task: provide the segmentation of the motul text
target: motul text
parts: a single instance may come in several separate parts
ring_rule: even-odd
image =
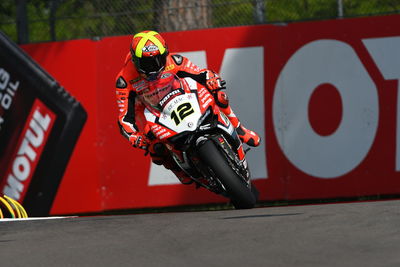
[[[55,115],[45,106],[38,99],[34,103],[23,132],[22,137],[19,142],[18,148],[14,156],[6,176],[7,177],[6,184],[2,191],[6,195],[11,197],[18,201],[22,200],[26,190],[34,173],[44,147],[52,125],[55,119]]]

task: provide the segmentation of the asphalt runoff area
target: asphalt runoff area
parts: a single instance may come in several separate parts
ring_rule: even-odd
[[[168,213],[86,217],[25,221],[0,221],[0,252],[1,266],[239,266],[400,266],[400,200],[385,201],[259,208],[247,210],[232,210],[197,212],[180,212]]]

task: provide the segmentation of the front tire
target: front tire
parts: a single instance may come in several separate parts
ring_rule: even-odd
[[[231,167],[224,153],[220,151],[212,140],[207,140],[200,146],[198,151],[200,157],[202,161],[215,175],[225,188],[228,195],[231,200],[232,204],[238,209],[244,209],[253,208],[256,202],[256,198],[252,191],[252,189],[248,187],[246,183]]]

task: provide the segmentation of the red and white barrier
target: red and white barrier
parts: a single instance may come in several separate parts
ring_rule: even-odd
[[[284,200],[357,196],[400,193],[400,103],[398,97],[400,70],[400,44],[399,15],[389,16],[274,25],[252,26],[167,33],[163,34],[172,52],[180,52],[201,67],[207,67],[219,72],[228,84],[228,92],[235,112],[246,126],[259,132],[263,138],[262,146],[249,152],[249,163],[262,200]],[[205,190],[179,184],[172,175],[151,165],[149,157],[145,158],[142,151],[136,150],[119,134],[114,90],[115,76],[121,67],[129,47],[131,36],[103,38],[99,41],[85,40],[27,45],[22,47],[82,103],[88,113],[88,120],[68,166],[52,209],[52,214],[87,212],[117,209],[196,204],[226,201]]]

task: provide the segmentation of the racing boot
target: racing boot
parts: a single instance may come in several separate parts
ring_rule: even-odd
[[[236,127],[236,132],[238,133],[240,140],[250,146],[255,147],[259,146],[261,139],[258,134],[251,130],[246,129],[245,127],[240,124],[240,121],[238,127]]]
[[[245,143],[250,146],[255,147],[259,146],[261,139],[259,135],[253,131],[247,129],[243,126],[241,124],[239,120],[232,110],[229,104],[229,100],[228,97],[225,92],[221,91],[218,91],[214,96],[215,99],[218,106],[223,113],[227,116],[234,127],[235,127],[239,137],[243,143]]]

